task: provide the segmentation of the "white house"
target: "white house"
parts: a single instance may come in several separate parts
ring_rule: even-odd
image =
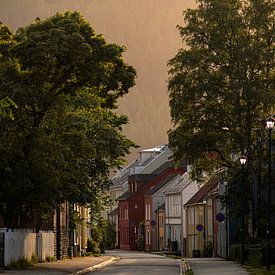
[[[167,244],[170,250],[174,250],[181,251],[185,256],[186,250],[186,216],[185,212],[184,205],[199,189],[197,182],[191,180],[188,171],[182,175],[178,175],[177,177],[173,178],[169,184],[167,184],[164,192],[165,196],[165,216],[166,238]]]

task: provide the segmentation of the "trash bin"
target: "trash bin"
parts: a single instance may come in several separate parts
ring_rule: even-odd
[[[201,253],[200,250],[193,250],[193,258],[200,258],[201,257]]]

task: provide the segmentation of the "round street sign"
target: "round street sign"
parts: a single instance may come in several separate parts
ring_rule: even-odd
[[[223,222],[225,219],[225,215],[222,213],[218,213],[216,216],[216,220],[219,222]]]
[[[155,220],[151,220],[150,224],[152,225],[150,226],[155,226],[156,225],[156,221]]]
[[[204,228],[203,225],[199,224],[196,226],[197,231],[203,231]]]

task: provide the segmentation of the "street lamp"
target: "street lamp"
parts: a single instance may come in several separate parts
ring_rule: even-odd
[[[274,118],[270,116],[270,117],[266,119],[266,126],[268,130],[268,156],[268,181],[267,200],[267,237],[266,256],[266,269],[270,271],[270,262],[271,242],[270,236],[271,226],[270,227],[271,220],[271,136],[272,130],[274,127]]]
[[[228,254],[229,242],[228,237],[229,239],[228,224],[228,182],[224,182],[225,188],[226,201],[225,204],[226,210],[225,208],[226,213],[225,226],[226,244],[226,260],[228,260]]]
[[[241,263],[243,266],[244,262],[244,257],[245,253],[244,244],[244,228],[245,230],[244,221],[244,206],[245,186],[245,182],[244,167],[247,161],[247,160],[246,156],[241,156],[240,159],[239,159],[242,166],[242,176],[243,180],[242,185],[242,194],[241,217]]]
[[[204,222],[203,229],[203,233],[204,247],[206,244],[206,209],[207,201],[205,200],[203,200],[204,210],[204,216],[203,220]]]
[[[160,242],[159,238],[160,240],[159,235],[159,205],[160,205],[158,201],[157,204],[157,251],[159,251],[159,240]]]

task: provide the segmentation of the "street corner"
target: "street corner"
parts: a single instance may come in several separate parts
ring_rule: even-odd
[[[111,265],[111,264],[120,260],[120,257],[114,256],[111,257],[111,258],[105,261],[90,267],[84,269],[74,273],[69,274],[72,275],[81,275],[98,270],[105,267],[106,266]]]

